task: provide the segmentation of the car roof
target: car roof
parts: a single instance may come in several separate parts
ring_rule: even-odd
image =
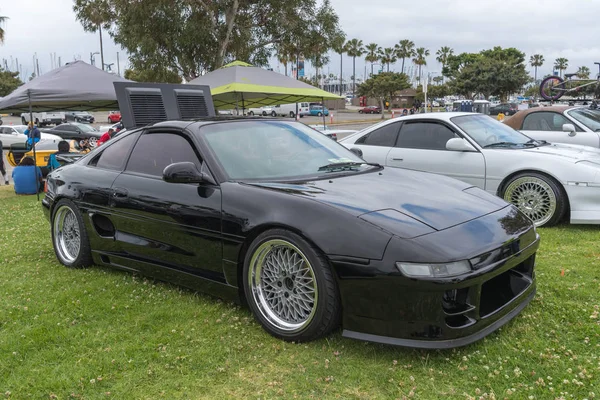
[[[525,110],[521,110],[516,113],[508,119],[503,122],[514,129],[520,129],[526,116],[532,113],[541,112],[550,112],[563,113],[568,110],[578,108],[582,108],[575,106],[549,106],[545,107],[540,107],[530,108]]]
[[[397,117],[392,120],[399,120],[404,121],[408,120],[429,119],[435,119],[445,121],[449,121],[452,117],[467,116],[472,116],[483,115],[483,114],[471,112],[439,112],[435,113],[421,113]]]

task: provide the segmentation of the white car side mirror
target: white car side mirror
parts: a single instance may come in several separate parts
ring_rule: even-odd
[[[464,139],[462,138],[451,138],[446,144],[446,149],[452,151],[471,152],[473,152],[478,151],[471,144]]]
[[[569,132],[569,136],[574,136],[576,135],[576,131],[574,125],[572,124],[563,124],[562,126],[562,130],[565,132]]]

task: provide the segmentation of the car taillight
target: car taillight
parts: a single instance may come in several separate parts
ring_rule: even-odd
[[[46,179],[44,182],[44,193],[47,193],[48,189],[48,184]]]

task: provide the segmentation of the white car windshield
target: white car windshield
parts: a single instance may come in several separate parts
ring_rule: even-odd
[[[595,132],[600,131],[600,110],[584,109],[576,109],[569,112],[570,116],[579,122],[583,124],[591,130]]]
[[[203,125],[199,132],[203,136],[229,178],[235,180],[255,180],[268,179],[291,180],[318,177],[325,174],[340,173],[356,173],[372,168],[356,155],[327,137],[303,124],[295,122],[271,121],[237,121],[233,122]]]
[[[459,127],[483,148],[523,146],[529,144],[535,144],[535,141],[510,127],[486,115],[478,114],[450,118],[451,121]]]

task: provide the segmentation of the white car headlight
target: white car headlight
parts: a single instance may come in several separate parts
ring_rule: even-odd
[[[396,262],[396,265],[400,272],[409,277],[428,277],[432,278],[441,277],[449,277],[463,274],[471,271],[472,269],[468,260],[442,264],[434,263],[414,263]]]

